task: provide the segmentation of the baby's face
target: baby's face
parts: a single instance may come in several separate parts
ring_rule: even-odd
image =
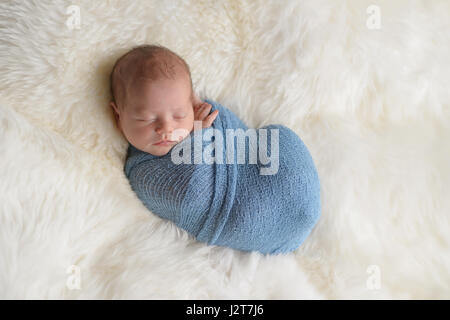
[[[184,77],[176,80],[162,79],[150,82],[146,81],[140,82],[138,87],[131,89],[129,93],[126,105],[123,111],[119,113],[119,124],[122,131],[126,138],[132,145],[141,150],[154,155],[161,156],[167,154],[171,149],[175,145],[189,135],[193,129],[194,121],[194,112],[191,97],[191,90],[190,81]],[[168,140],[173,141],[166,144],[156,144],[163,140]]]

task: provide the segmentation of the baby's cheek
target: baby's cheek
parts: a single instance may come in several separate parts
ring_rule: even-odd
[[[189,129],[183,128],[178,128],[173,131],[172,134],[171,140],[177,141],[181,141],[182,140],[190,134],[190,133]]]
[[[132,131],[133,135],[138,136],[142,136],[147,131],[145,127],[134,126],[132,129]]]
[[[150,135],[151,135],[151,130],[147,127],[143,126],[141,127],[137,127],[133,128],[132,134],[135,139],[140,141],[143,140],[147,140]]]

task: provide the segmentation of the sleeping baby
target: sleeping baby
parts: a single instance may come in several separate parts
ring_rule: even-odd
[[[288,253],[298,248],[312,231],[320,216],[320,185],[318,175],[310,153],[299,137],[290,129],[282,125],[274,124],[256,129],[249,128],[229,109],[210,99],[202,100],[194,93],[189,66],[179,55],[162,46],[144,45],[132,49],[116,61],[111,74],[112,109],[116,119],[117,126],[129,143],[124,170],[132,189],[145,206],[154,214],[171,221],[195,237],[198,241],[243,251],[257,251],[264,254]]]

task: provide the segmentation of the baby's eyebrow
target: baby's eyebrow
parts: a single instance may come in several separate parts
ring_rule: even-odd
[[[141,110],[135,110],[133,113],[138,116],[144,116],[148,115],[148,111],[147,113],[145,109],[144,111],[143,109]]]

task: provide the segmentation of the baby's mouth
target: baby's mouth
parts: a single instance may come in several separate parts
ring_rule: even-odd
[[[161,146],[168,146],[176,143],[177,141],[164,140],[154,144],[152,145]]]

